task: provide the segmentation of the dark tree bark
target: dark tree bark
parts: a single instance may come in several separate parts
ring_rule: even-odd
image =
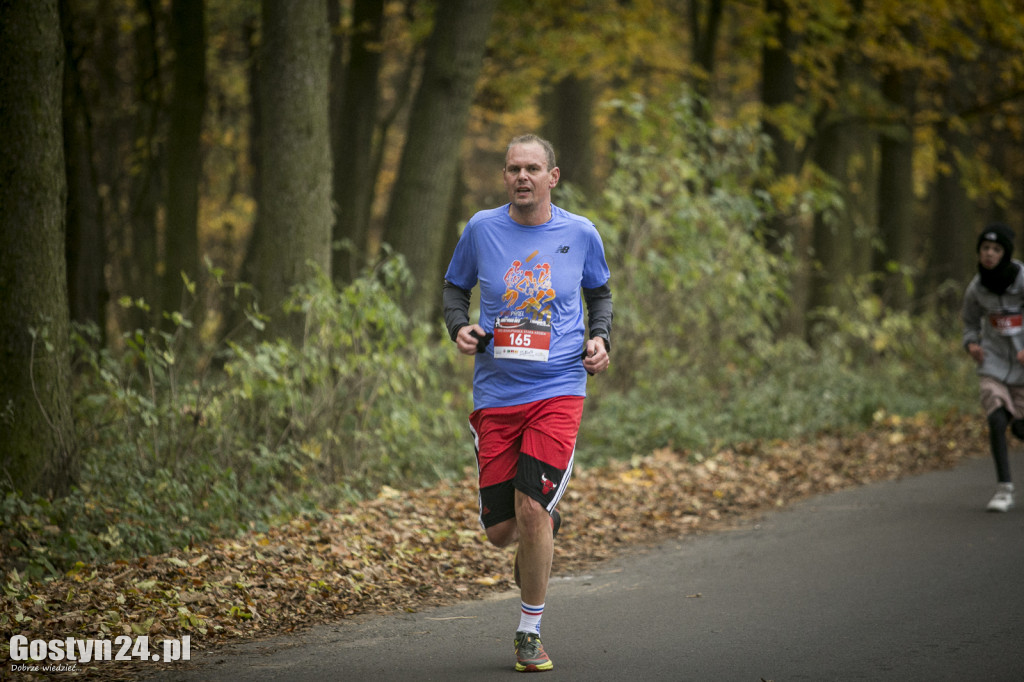
[[[423,77],[412,106],[412,116],[385,227],[385,240],[407,259],[414,281],[412,292],[405,302],[407,310],[428,316],[438,309],[442,262],[440,247],[451,194],[456,178],[460,149],[497,0],[452,0],[440,4],[437,10],[434,29],[428,44]]]
[[[972,81],[970,63],[959,57],[949,58],[950,78],[943,97],[945,118],[937,127],[937,166],[939,174],[932,189],[930,223],[926,230],[927,238],[925,252],[926,270],[922,273],[920,286],[925,307],[944,315],[958,311],[962,303],[963,287],[976,272],[977,260],[975,240],[983,225],[978,204],[970,196],[963,165],[971,163],[978,153],[978,135],[969,129],[969,122],[961,115],[976,106],[978,83]]]
[[[374,0],[355,0],[353,8],[353,29],[350,44],[348,65],[343,78],[337,72],[341,70],[340,39],[336,39],[335,55],[331,66],[337,73],[331,78],[340,94],[336,115],[332,115],[332,145],[335,172],[333,190],[336,212],[333,240],[336,247],[344,242],[348,246],[334,252],[334,277],[339,284],[347,283],[357,275],[366,262],[371,209],[376,178],[373,154],[379,98],[379,74],[381,66],[379,43],[382,32],[384,3]]]
[[[294,316],[285,316],[281,307],[293,287],[308,280],[316,267],[330,277],[330,243],[333,218],[330,204],[331,176],[328,93],[329,43],[326,4],[316,3],[317,11],[311,11],[307,2],[264,0],[262,6],[262,33],[260,86],[262,135],[260,141],[262,165],[260,215],[261,233],[257,242],[258,256],[257,288],[263,298],[262,306],[273,318],[267,329],[270,334],[300,340],[303,332],[303,320]]]
[[[889,73],[883,81],[883,94],[894,107],[898,119],[881,133],[880,152],[878,218],[879,235],[882,247],[876,254],[874,270],[882,275],[878,292],[889,307],[900,310],[908,310],[911,302],[911,291],[908,286],[907,269],[914,264],[917,231],[914,224],[913,131],[910,124],[913,102],[913,88],[908,82],[908,76],[898,73]]]
[[[202,170],[201,131],[206,98],[206,77],[204,0],[173,0],[171,17],[171,38],[175,56],[173,71],[174,84],[169,109],[169,125],[167,151],[167,201],[164,249],[164,271],[162,287],[163,310],[167,312],[182,310],[183,272],[192,282],[199,279],[200,267],[198,227],[199,191]]]
[[[724,5],[723,0],[688,0],[691,37],[691,59],[701,70],[694,82],[695,91],[705,98],[709,98],[715,63],[715,50],[719,33]]]
[[[63,50],[58,0],[0,1],[0,139],[5,147],[0,157],[0,310],[0,480],[0,487],[55,496],[67,491],[76,469],[76,446],[71,407],[69,320],[66,277],[64,219],[66,179],[63,154],[62,111]]]
[[[691,75],[689,81],[695,96],[691,101],[691,110],[694,116],[704,121],[710,121],[712,116],[712,92],[715,64],[715,51],[722,20],[723,0],[686,0],[686,12],[690,37]],[[711,191],[711,180],[702,174],[687,182],[690,191],[701,194]],[[703,132],[694,132],[694,148],[702,150],[709,150],[714,147],[712,141],[708,138],[709,128],[705,127]]]
[[[799,93],[795,66],[791,58],[800,43],[789,24],[789,5],[787,0],[765,0],[765,11],[772,22],[773,41],[765,41],[762,58],[762,101],[764,108],[762,128],[771,143],[771,157],[768,163],[773,178],[800,175],[802,162],[794,141],[784,131],[779,117],[785,115],[785,109],[796,104]],[[812,232],[807,222],[792,214],[779,214],[771,218],[765,227],[764,243],[774,254],[782,254],[788,248],[798,255],[797,266],[794,272],[789,294],[792,305],[781,321],[779,333],[804,338],[806,331],[805,327],[810,260],[807,256]]]
[[[816,267],[810,280],[809,305],[811,312],[820,307],[837,307],[841,310],[855,304],[849,284],[871,271],[871,241],[874,236],[877,217],[877,167],[875,156],[878,135],[865,122],[861,105],[866,93],[877,87],[869,68],[858,55],[851,52],[840,57],[836,70],[839,90],[835,107],[820,119],[815,148],[815,159],[819,167],[838,183],[844,204],[830,220],[825,216],[818,216],[815,221],[813,243]],[[858,39],[859,21],[853,21],[845,38],[852,46]],[[863,2],[854,2],[857,18],[863,13]]]
[[[815,157],[817,163],[825,172],[839,183],[844,205],[832,217],[820,216],[815,221],[813,242],[814,254],[817,266],[811,279],[809,302],[811,310],[821,307],[837,306],[841,309],[854,303],[849,285],[852,280],[870,270],[870,243],[876,212],[877,173],[874,160],[875,134],[862,125],[843,118],[827,126],[819,132]]]
[[[595,137],[593,118],[596,96],[594,85],[591,79],[574,76],[568,76],[553,86],[551,91],[544,97],[545,121],[544,132],[555,148],[562,181],[572,183],[590,197],[597,192],[597,179],[595,175],[595,153],[593,144]]]
[[[789,139],[778,122],[781,108],[796,103],[798,92],[795,66],[790,57],[799,42],[789,27],[789,11],[787,0],[765,0],[765,11],[772,20],[774,41],[766,41],[763,52],[762,71],[762,101],[765,111],[761,126],[771,142],[772,159],[770,165],[774,177],[798,174],[801,168],[794,140]],[[787,216],[781,216],[770,224],[766,237],[766,244],[775,253],[781,253],[783,242],[790,234]]]
[[[247,81],[250,98],[250,126],[248,132],[250,143],[250,154],[253,174],[251,182],[253,196],[258,206],[262,195],[262,151],[259,143],[262,138],[262,98],[260,93],[259,76],[259,21],[255,16],[247,20],[243,29],[245,44],[247,48]]]
[[[968,196],[958,157],[969,158],[975,148],[975,139],[963,132],[945,126],[941,131],[944,151],[940,154],[939,165],[948,170],[940,174],[935,187],[934,213],[932,218],[927,255],[928,268],[924,277],[924,290],[942,312],[957,311],[961,303],[962,285],[951,288],[945,285],[955,281],[965,284],[976,271],[975,239],[982,227],[976,206]]]
[[[94,323],[103,335],[106,325],[105,305],[109,297],[105,281],[106,245],[102,207],[98,193],[98,183],[94,161],[93,131],[78,67],[81,53],[75,19],[70,10],[68,0],[59,0],[65,49],[63,109],[64,129],[64,150],[67,173],[66,243],[65,248],[68,276],[68,294],[71,320],[82,323]]]
[[[135,114],[130,156],[131,170],[128,180],[129,192],[128,227],[130,247],[122,252],[122,263],[128,275],[128,295],[145,299],[152,309],[151,314],[132,308],[129,317],[129,328],[146,328],[157,322],[161,297],[157,273],[158,251],[157,220],[162,191],[158,129],[162,101],[158,47],[157,11],[153,0],[136,0],[138,11],[145,19],[135,28],[134,37],[136,65],[135,84]]]
[[[259,260],[263,251],[263,222],[261,218],[261,207],[263,203],[262,179],[263,155],[262,148],[262,102],[259,69],[260,54],[258,17],[250,17],[243,26],[243,43],[246,47],[247,85],[249,96],[249,126],[247,130],[252,171],[251,184],[251,194],[255,204],[255,213],[240,267],[240,276],[243,281],[254,286],[258,281],[260,266]],[[227,315],[224,327],[226,332],[246,334],[251,331],[244,312],[253,302],[254,291],[244,292],[244,298],[235,302]]]
[[[128,267],[126,253],[130,251],[132,242],[129,228],[128,209],[131,203],[128,197],[129,174],[136,169],[135,163],[127,163],[133,147],[130,79],[119,72],[119,65],[126,61],[122,55],[131,48],[122,44],[122,24],[118,8],[112,3],[100,3],[94,16],[90,17],[85,13],[75,15],[76,21],[82,21],[87,35],[94,34],[89,50],[80,63],[84,83],[85,105],[91,125],[93,145],[92,157],[96,174],[97,197],[105,244],[105,280],[110,298],[117,298],[133,290]],[[110,326],[117,329],[136,328],[146,320],[131,316],[119,306],[106,308],[106,314],[115,322]],[[93,22],[92,32],[88,30],[87,20]]]
[[[993,133],[993,141],[991,162],[993,166],[1011,187],[1024,187],[1022,175],[1022,165],[1020,161],[1020,152],[1015,143],[1012,133],[1004,129]],[[988,206],[992,222],[1011,223],[1011,206],[1016,203],[1016,211],[1020,210],[1022,198],[1019,192],[1015,192],[1013,197],[1009,198],[1006,203],[997,201]]]

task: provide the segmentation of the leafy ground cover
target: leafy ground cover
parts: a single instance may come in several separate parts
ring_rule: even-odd
[[[30,582],[12,571],[6,574],[0,612],[0,655],[9,661],[9,640],[16,633],[32,639],[95,638],[148,635],[154,646],[163,639],[190,636],[193,652],[241,639],[269,637],[362,614],[411,612],[511,589],[510,552],[488,546],[477,524],[475,482],[468,469],[464,478],[427,489],[404,491],[384,487],[376,498],[345,509],[299,518],[262,532],[183,547],[169,553],[97,565],[78,565],[57,580]],[[869,430],[825,433],[798,441],[751,442],[703,456],[664,450],[576,473],[561,506],[565,521],[556,544],[554,573],[563,575],[583,571],[631,547],[688,534],[707,532],[809,496],[946,467],[984,452],[983,419],[953,412],[941,419],[927,416],[908,418],[877,416]],[[78,665],[78,675],[94,679],[131,679],[160,665],[115,663]]]

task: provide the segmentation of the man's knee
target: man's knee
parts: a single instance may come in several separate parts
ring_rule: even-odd
[[[507,546],[517,539],[517,532],[516,519],[512,518],[489,527],[485,528],[485,533],[489,542],[496,547],[502,548]]]
[[[517,490],[516,495],[516,518],[521,526],[541,525],[550,523],[550,516],[542,503],[530,496]]]

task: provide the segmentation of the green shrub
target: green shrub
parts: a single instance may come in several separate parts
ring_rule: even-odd
[[[300,348],[279,339],[248,348],[235,344],[224,369],[230,380],[230,420],[237,425],[237,442],[220,448],[225,453],[245,442],[273,449],[286,442],[292,446],[291,488],[319,488],[319,481],[343,486],[364,494],[387,482],[393,485],[412,485],[432,481],[464,466],[469,445],[464,426],[470,392],[468,381],[450,344],[439,342],[436,330],[409,320],[392,295],[404,272],[397,261],[390,261],[376,277],[364,278],[337,292],[324,276],[298,289],[288,308],[306,314],[308,334]],[[453,441],[464,443],[465,448],[445,447]]]
[[[286,310],[305,314],[307,335],[299,345],[282,339],[228,343],[216,363],[198,351],[188,318],[175,314],[175,331],[137,330],[123,336],[120,352],[100,347],[96,328],[77,329],[76,416],[83,467],[81,478],[68,497],[51,501],[6,490],[0,506],[0,536],[7,563],[41,576],[74,564],[147,553],[265,525],[278,516],[318,511],[376,491],[383,485],[416,486],[458,473],[473,460],[465,423],[471,397],[469,378],[449,344],[439,342],[437,332],[405,316],[394,301],[407,275],[401,260],[392,259],[340,291],[324,276],[297,288]],[[125,301],[125,305],[144,306],[144,301]]]
[[[694,114],[699,110],[686,95],[662,105],[638,99],[616,104],[619,120],[632,122],[617,139],[621,149],[601,200],[588,206],[570,191],[561,199],[570,209],[593,217],[604,238],[612,275],[615,316],[611,372],[593,381],[579,451],[586,460],[648,452],[658,447],[703,450],[742,440],[789,437],[833,428],[868,424],[878,410],[901,414],[954,407],[970,409],[975,399],[975,383],[956,343],[934,331],[949,326],[885,309],[870,289],[871,279],[846,283],[859,303],[854,310],[817,310],[813,347],[802,340],[778,336],[778,322],[787,311],[793,257],[768,251],[760,231],[777,209],[759,187],[766,183],[759,164],[766,154],[755,124],[720,128]],[[786,205],[826,211],[838,201],[828,184],[812,177],[805,187],[791,187]]]
[[[955,342],[931,337],[927,353],[914,363],[892,355],[861,363],[830,347],[816,350],[799,340],[780,341],[760,353],[761,367],[755,371],[733,365],[710,371],[680,368],[664,372],[643,385],[624,391],[609,391],[594,382],[578,450],[582,461],[596,464],[611,456],[642,454],[665,447],[692,452],[706,452],[734,443],[807,436],[829,430],[870,426],[877,413],[907,415],[976,409],[976,378]],[[914,329],[923,334],[927,325],[919,322]]]

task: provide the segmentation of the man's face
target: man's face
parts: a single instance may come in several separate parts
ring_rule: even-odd
[[[997,266],[1001,260],[1004,252],[1004,248],[996,242],[988,241],[983,241],[979,249],[979,261],[984,268],[991,269]]]
[[[540,207],[544,207],[550,202],[551,190],[558,182],[559,168],[549,169],[545,152],[540,144],[533,142],[515,145],[509,149],[506,158],[503,176],[510,203],[518,211],[528,212]]]

